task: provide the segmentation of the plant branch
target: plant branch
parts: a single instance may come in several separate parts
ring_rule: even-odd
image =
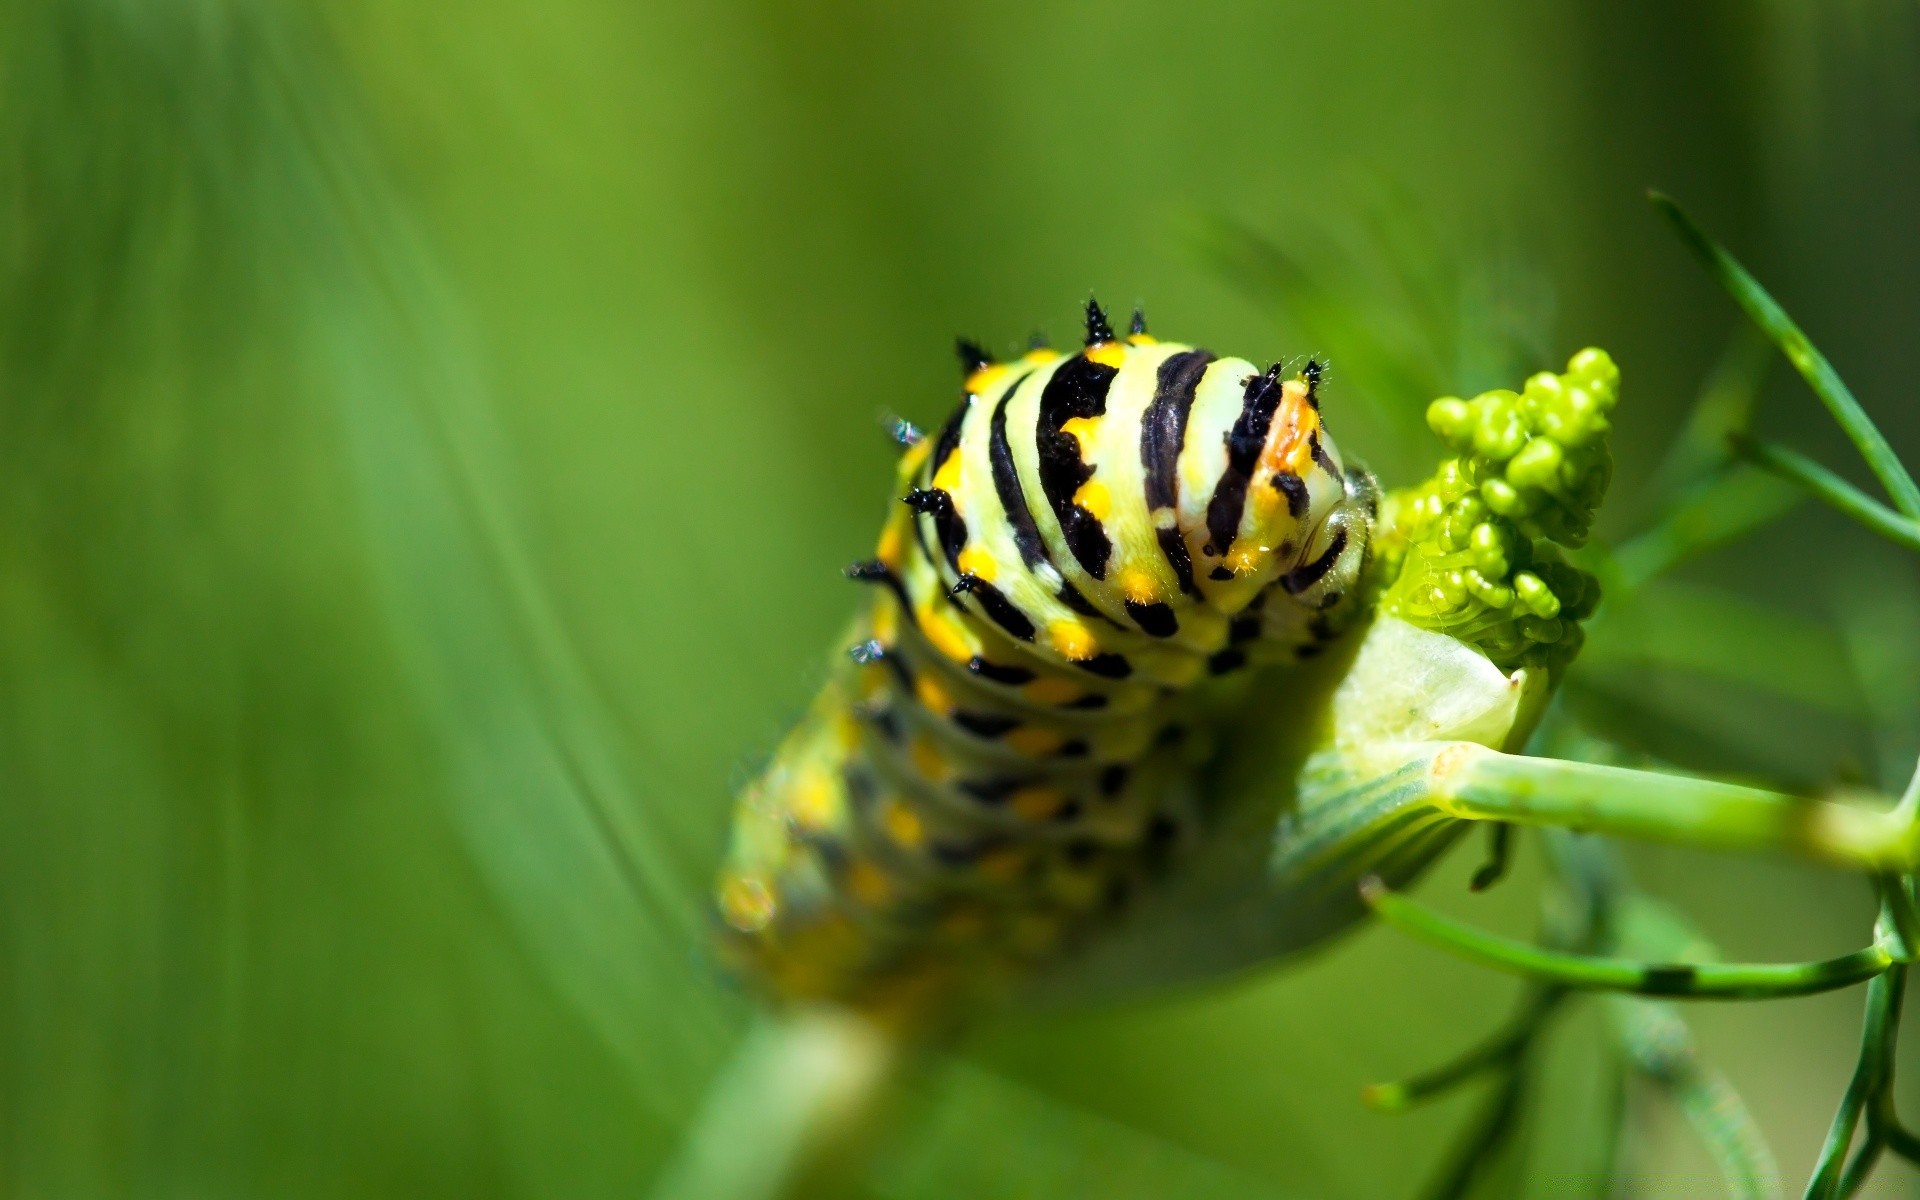
[[[1777,444],[1756,440],[1743,434],[1733,434],[1728,440],[1736,454],[1771,474],[1797,485],[1842,514],[1905,549],[1920,551],[1920,521],[1904,517],[1863,493],[1814,460]]]
[[[1766,999],[1803,995],[1848,987],[1883,974],[1894,959],[1880,943],[1838,958],[1809,962],[1773,964],[1653,963],[1627,959],[1563,953],[1487,932],[1451,919],[1389,889],[1375,876],[1361,882],[1362,899],[1387,923],[1439,947],[1487,966],[1568,988],[1614,991],[1679,999]]]

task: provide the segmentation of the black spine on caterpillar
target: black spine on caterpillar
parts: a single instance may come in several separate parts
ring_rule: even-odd
[[[828,997],[876,1008],[925,1008],[1057,953],[1164,868],[1195,830],[1177,702],[1181,691],[1256,663],[1301,658],[1334,636],[1366,554],[1374,499],[1365,471],[1345,467],[1321,422],[1317,363],[1297,377],[1149,336],[1138,313],[1122,338],[1090,300],[1084,350],[1066,357],[1044,348],[998,364],[971,342],[959,343],[967,396],[937,436],[914,443],[903,456],[896,504],[873,557],[848,573],[875,586],[838,675],[742,799],[718,895],[726,948],[747,974],[776,996]]]

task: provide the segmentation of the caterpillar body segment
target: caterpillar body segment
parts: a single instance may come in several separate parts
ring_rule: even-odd
[[[1321,419],[1316,365],[1298,375],[1146,336],[1142,320],[1122,339],[1090,303],[1086,347],[1070,356],[1044,349],[998,364],[964,343],[965,397],[947,424],[902,454],[898,503],[884,524],[874,557],[848,569],[871,590],[824,692],[741,799],[718,893],[724,953],[748,978],[779,998],[839,1000],[878,1014],[917,1018],[1028,972],[1128,905],[1208,819],[1193,782],[1207,756],[1208,701],[1254,664],[1289,662],[1317,653],[1353,613],[1377,502],[1370,477],[1344,463]]]

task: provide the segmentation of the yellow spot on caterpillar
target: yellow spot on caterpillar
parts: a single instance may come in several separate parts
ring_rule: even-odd
[[[718,904],[723,917],[730,926],[744,933],[756,933],[765,928],[772,920],[778,908],[773,893],[764,880],[757,877],[735,875],[725,879],[719,888]]]
[[[961,572],[973,575],[989,583],[994,582],[997,570],[996,562],[992,555],[981,547],[969,545],[958,555],[958,567]]]
[[[1040,347],[1029,350],[1019,361],[1023,365],[1038,365],[1054,361],[1060,357],[1059,352],[1049,348]]]
[[[1078,620],[1064,619],[1050,623],[1047,629],[1048,638],[1054,650],[1066,658],[1076,661],[1090,659],[1100,652],[1100,645],[1089,628]]]
[[[1243,545],[1237,547],[1230,556],[1228,565],[1238,574],[1252,573],[1258,569],[1264,552],[1258,545]]]
[[[966,663],[972,656],[973,650],[957,624],[929,604],[921,607],[917,613],[917,623],[923,634],[940,653],[958,663]]]
[[[1008,371],[1008,364],[990,363],[975,370],[968,375],[963,385],[965,392],[974,395],[983,394],[1004,378]]]
[[[790,810],[791,820],[802,831],[816,831],[830,824],[835,808],[836,793],[831,780],[823,770],[808,771],[795,791]]]
[[[908,519],[905,515],[906,511],[903,506],[900,517],[889,519],[884,526],[876,550],[876,559],[897,572],[903,561]]]
[[[1022,819],[1035,822],[1047,820],[1053,817],[1065,803],[1065,796],[1058,788],[1037,786],[1019,789],[1009,797],[1009,806]]]
[[[882,815],[882,825],[890,839],[903,848],[912,849],[917,848],[924,842],[926,834],[925,824],[918,814],[901,802],[895,800],[887,804]]]
[[[885,592],[882,601],[874,606],[869,619],[869,633],[890,650],[895,644],[898,632],[898,616],[897,599],[889,592]]]
[[[1011,730],[1004,737],[1004,744],[1019,753],[1031,756],[1041,756],[1056,752],[1064,742],[1064,738],[1057,731],[1030,725]]]
[[[1084,355],[1089,361],[1116,368],[1123,364],[1126,354],[1126,347],[1124,343],[1116,341],[1108,341],[1089,346],[1084,351]]]
[[[1064,678],[1057,676],[1042,676],[1024,685],[1023,692],[1027,699],[1039,704],[1056,705],[1066,704],[1078,699],[1085,694],[1084,689]]]
[[[1136,347],[1153,345],[1158,344],[1158,339],[1148,333],[1135,333],[1126,336],[1125,341],[1127,345]]]
[[[914,474],[931,451],[931,439],[925,439],[906,449],[902,455],[899,466],[899,471],[902,476]]]
[[[949,714],[953,705],[952,697],[945,684],[929,673],[923,673],[915,679],[915,695],[921,704],[936,715],[945,716]]]
[[[860,723],[853,713],[842,707],[837,710],[832,729],[833,738],[842,751],[850,751],[861,741],[862,729]]]
[[[1119,586],[1126,599],[1138,604],[1150,604],[1160,600],[1160,590],[1157,582],[1150,573],[1138,568],[1130,568],[1120,573]]]
[[[844,884],[849,895],[861,904],[870,907],[884,905],[892,896],[892,887],[886,876],[871,860],[864,858],[855,858],[846,869]]]
[[[918,735],[910,743],[909,754],[917,772],[926,779],[937,782],[945,779],[949,769],[947,760],[930,738],[924,735]]]
[[[1087,482],[1078,489],[1074,497],[1075,504],[1091,513],[1098,520],[1104,522],[1108,519],[1112,505],[1110,492],[1104,484],[1095,479]]]
[[[956,447],[938,467],[931,482],[933,488],[945,490],[952,496],[957,496],[960,487],[961,465],[960,451]]]
[[[1095,445],[1102,418],[1098,416],[1073,418],[1063,423],[1061,431],[1074,437],[1083,456]]]

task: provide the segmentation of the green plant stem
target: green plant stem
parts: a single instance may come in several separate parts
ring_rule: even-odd
[[[1436,744],[1426,764],[1430,802],[1452,817],[1546,825],[1730,851],[1791,851],[1855,869],[1887,873],[1911,871],[1920,852],[1920,824],[1910,806],[1879,807],[1790,795],[1724,781],[1626,768],[1500,753],[1472,743]]]
[[[1401,930],[1482,965],[1570,988],[1615,991],[1680,999],[1766,999],[1810,994],[1847,987],[1883,974],[1893,958],[1878,944],[1834,959],[1786,964],[1665,964],[1563,953],[1496,935],[1453,920],[1387,888],[1374,876],[1361,882],[1362,897],[1383,920]]]
[[[1904,548],[1920,552],[1920,522],[1900,515],[1857,489],[1814,460],[1787,448],[1735,434],[1729,441],[1735,452],[1758,467],[1799,486],[1844,515]]]
[[[1891,1053],[1904,991],[1905,970],[1884,971],[1869,983],[1859,1059],[1830,1128],[1805,1194],[1807,1200],[1833,1200],[1842,1193],[1842,1185],[1849,1177],[1856,1188],[1865,1177],[1884,1142],[1872,1119],[1872,1106],[1891,1079]],[[1845,1158],[1863,1114],[1869,1114],[1869,1135],[1853,1165],[1849,1166]]]
[[[1768,336],[1794,366],[1851,439],[1900,512],[1920,520],[1920,489],[1871,419],[1831,365],[1784,310],[1726,249],[1710,238],[1674,200],[1656,191],[1648,195],[1690,248],[1751,319]]]
[[[1900,943],[1894,958],[1901,963],[1911,963],[1920,952],[1920,912],[1907,886],[1910,876],[1880,876],[1876,881],[1881,895],[1886,922],[1895,932]]]
[[[1362,1093],[1363,1102],[1380,1112],[1401,1112],[1440,1095],[1491,1070],[1512,1068],[1533,1042],[1549,1018],[1559,1009],[1567,994],[1566,988],[1548,986],[1536,990],[1520,1013],[1492,1037],[1462,1053],[1452,1061],[1402,1081],[1369,1085]]]

